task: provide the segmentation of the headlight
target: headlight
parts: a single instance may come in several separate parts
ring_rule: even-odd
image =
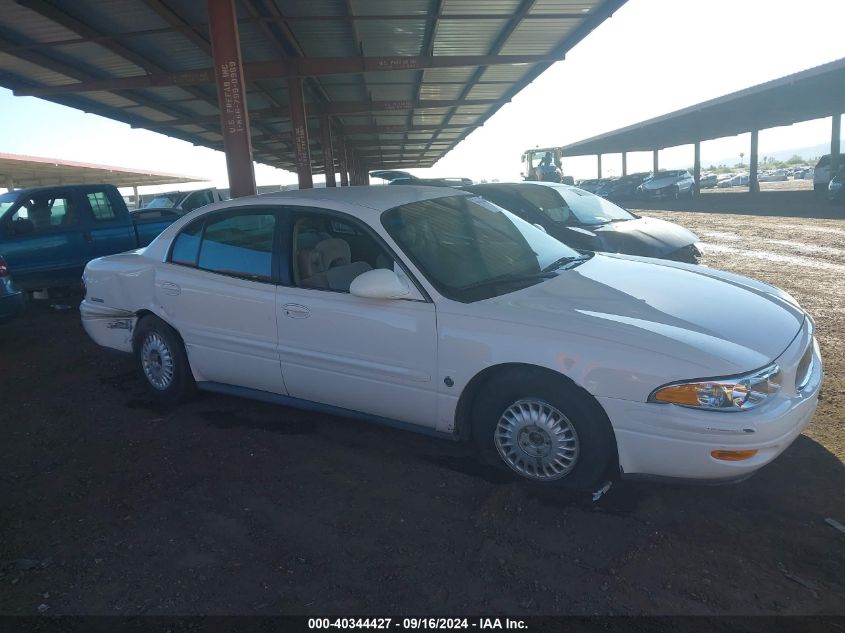
[[[782,372],[776,363],[765,368],[746,375],[734,377],[705,379],[692,382],[683,382],[666,385],[655,390],[649,397],[649,402],[668,403],[694,408],[718,411],[743,411],[757,407],[780,390],[782,379]]]

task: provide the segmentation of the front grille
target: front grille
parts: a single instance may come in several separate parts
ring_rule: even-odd
[[[801,392],[806,388],[811,378],[813,370],[813,345],[811,341],[801,359],[798,365],[796,373],[796,383],[795,385],[796,391]]]

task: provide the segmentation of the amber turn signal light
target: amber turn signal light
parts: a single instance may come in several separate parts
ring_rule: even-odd
[[[758,449],[748,449],[746,450],[715,450],[711,451],[711,456],[716,459],[726,461],[740,461],[752,458],[754,456],[758,453]]]

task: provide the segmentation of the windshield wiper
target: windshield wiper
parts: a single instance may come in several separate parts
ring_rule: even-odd
[[[571,256],[563,257],[551,263],[542,270],[542,273],[550,273],[564,266],[565,265],[586,260],[590,258],[590,255],[582,255],[578,256]]]
[[[458,288],[459,292],[478,288],[490,285],[514,283],[520,283],[524,282],[550,278],[554,276],[549,271],[545,271],[525,274],[519,274],[507,273],[462,286]]]

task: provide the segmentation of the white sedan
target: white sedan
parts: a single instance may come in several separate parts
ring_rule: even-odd
[[[687,264],[627,256],[576,252],[514,215],[478,197],[452,189],[407,186],[305,190],[233,200],[206,206],[179,219],[143,250],[95,259],[85,270],[86,295],[80,309],[85,330],[101,346],[133,353],[150,392],[173,404],[195,388],[363,418],[454,439],[473,440],[483,458],[530,480],[586,488],[616,474],[721,481],[746,477],[784,451],[808,423],[816,407],[823,372],[812,321],[791,296],[775,287],[733,274]]]

